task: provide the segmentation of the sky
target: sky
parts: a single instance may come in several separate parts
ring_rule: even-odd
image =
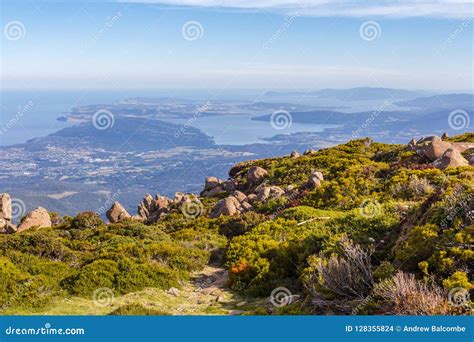
[[[344,88],[364,86],[436,90],[473,91],[473,40],[474,8],[473,1],[401,1],[247,0],[174,0],[98,1],[2,0],[1,5],[1,88],[64,89],[88,88],[115,89],[132,88],[195,89],[208,88],[247,89],[303,89]]]

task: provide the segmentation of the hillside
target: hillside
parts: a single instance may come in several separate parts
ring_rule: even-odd
[[[334,147],[282,157],[241,162],[231,169],[227,181],[208,176],[200,195],[177,193],[174,198],[147,195],[139,205],[137,214],[129,213],[116,201],[107,213],[110,223],[104,223],[97,213],[89,212],[62,218],[50,212],[50,219],[28,214],[18,227],[8,226],[8,201],[5,195],[0,206],[5,234],[0,234],[0,313],[5,314],[280,314],[404,314],[412,315],[467,314],[473,309],[466,293],[473,288],[474,193],[474,139],[471,133],[450,138],[430,137],[404,145],[381,144],[367,138],[356,140]]]

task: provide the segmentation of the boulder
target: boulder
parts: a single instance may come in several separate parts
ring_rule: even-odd
[[[23,219],[18,227],[18,232],[24,231],[33,227],[40,228],[48,227],[53,226],[48,212],[45,208],[38,207],[26,215],[24,219]]]
[[[305,185],[305,187],[309,189],[313,189],[317,188],[321,186],[321,181],[325,180],[321,172],[317,171],[313,171],[310,176],[308,180]]]
[[[16,232],[17,232],[17,226],[9,222],[5,222],[7,223],[1,228],[0,229],[0,233],[7,234],[12,234]],[[1,227],[2,223],[1,221],[0,223],[0,227]]]
[[[169,206],[172,201],[168,197],[157,194],[154,199],[150,194],[147,194],[139,205],[138,208],[138,216],[140,216],[145,223],[154,223],[159,220],[162,215],[169,212]],[[185,198],[184,193],[182,196],[177,197],[181,201]]]
[[[225,191],[230,193],[237,189],[237,187],[238,183],[234,180],[228,180],[223,182],[222,186]]]
[[[257,200],[263,203],[267,202],[269,200],[275,200],[280,198],[285,195],[285,192],[280,187],[276,186],[264,186],[260,185],[262,186],[257,187],[256,192]]]
[[[218,202],[214,207],[211,212],[211,217],[214,218],[218,217],[222,215],[227,216],[232,216],[240,214],[243,210],[243,209],[238,199],[232,196],[223,199]]]
[[[226,192],[225,191],[221,186],[219,186],[214,188],[213,188],[209,190],[201,192],[200,196],[203,197],[214,197],[219,195]]]
[[[248,182],[252,185],[254,185],[258,183],[269,174],[268,173],[265,169],[257,166],[253,166],[248,170],[247,174],[247,178]]]
[[[309,155],[317,152],[315,151],[317,150],[310,149],[306,149],[308,150],[305,150],[303,154],[305,155]]]
[[[444,152],[442,156],[433,162],[432,165],[438,168],[443,170],[447,168],[447,167],[451,167],[468,166],[469,164],[465,158],[460,154],[460,152],[453,148],[449,148]]]
[[[428,143],[422,148],[422,152],[427,156],[429,160],[434,161],[442,156],[446,150],[452,147],[451,143],[447,142],[443,142],[440,138],[438,138]]]
[[[8,193],[4,193],[0,194],[0,219],[3,219],[7,221],[11,221],[12,217],[12,208],[11,199]]]
[[[257,195],[255,194],[249,194],[247,197],[248,202],[250,203],[254,203],[257,199]]]
[[[443,140],[447,140],[449,137],[448,133],[446,132],[444,132],[441,138]]]
[[[222,181],[215,177],[207,177],[205,181],[204,191],[209,191],[221,185]]]
[[[115,201],[112,205],[110,209],[106,212],[106,215],[110,222],[111,223],[116,223],[121,221],[125,219],[131,218],[131,216],[125,209],[118,201]]]
[[[242,192],[237,190],[238,191],[234,191],[232,195],[241,203],[247,200],[247,196]]]
[[[245,212],[253,210],[253,206],[248,202],[247,196],[243,193],[239,191],[235,191],[232,196],[223,199],[218,202],[211,211],[210,218],[216,218],[222,215],[226,216],[230,216],[239,215]]]
[[[185,195],[184,193],[180,192],[176,192],[174,198],[174,202],[177,202],[175,203],[181,202],[183,198]]]
[[[426,156],[429,160],[433,162],[442,157],[445,152],[449,149],[454,149],[461,153],[471,148],[474,148],[474,143],[464,142],[452,142],[444,141],[437,136],[431,136],[420,139],[414,146],[411,146],[411,148],[416,151],[418,155],[422,156]]]
[[[297,158],[301,157],[301,154],[300,153],[296,151],[292,151],[290,155],[291,158]]]
[[[12,221],[12,207],[11,200],[9,194],[5,193],[1,194],[0,195],[0,233],[14,233],[16,230],[16,226],[12,224],[11,219]]]

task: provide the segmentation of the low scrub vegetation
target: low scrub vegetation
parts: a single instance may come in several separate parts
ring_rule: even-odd
[[[297,195],[253,203],[253,210],[239,215],[210,218],[206,215],[220,198],[202,198],[202,215],[193,219],[186,217],[177,209],[154,224],[147,225],[131,220],[106,225],[97,214],[89,212],[66,218],[53,227],[0,236],[0,308],[23,307],[36,308],[51,304],[55,299],[73,296],[92,298],[97,289],[106,288],[117,296],[151,287],[167,290],[171,287],[179,288],[194,272],[202,269],[209,261],[218,262],[229,271],[229,288],[244,296],[268,298],[275,288],[283,287],[302,298],[299,304],[278,309],[283,313],[406,314],[432,315],[459,313],[448,301],[448,292],[454,288],[472,290],[474,227],[474,169],[468,166],[440,170],[432,167],[424,160],[402,146],[376,143],[368,139],[362,139],[295,158],[287,157],[266,159],[241,164],[233,173],[234,181],[248,187],[246,173],[251,166],[260,166],[268,172],[264,183],[282,188],[302,189]],[[132,305],[120,307],[110,314],[163,314],[146,308]],[[318,187],[304,188],[309,176],[314,170],[320,171],[325,178]],[[472,141],[472,134],[450,138],[454,141]]]

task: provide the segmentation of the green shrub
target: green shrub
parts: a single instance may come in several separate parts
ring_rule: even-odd
[[[118,265],[115,261],[109,260],[97,260],[84,266],[79,271],[79,272],[70,279],[66,279],[64,285],[68,288],[70,292],[77,295],[88,296],[92,295],[98,288],[106,288],[113,289],[115,284],[115,278],[119,270]]]
[[[146,307],[142,305],[138,304],[127,304],[121,306],[109,313],[109,315],[118,316],[124,315],[129,316],[156,316],[169,315],[169,313],[159,310],[152,308]]]
[[[242,235],[249,231],[259,224],[266,220],[265,216],[252,211],[246,213],[241,216],[235,217],[229,217],[228,221],[221,224],[219,228],[219,233],[225,236],[230,239],[236,236]]]
[[[92,228],[96,228],[104,224],[104,223],[98,214],[94,212],[82,212],[72,219],[71,224],[71,228],[76,229]]]

